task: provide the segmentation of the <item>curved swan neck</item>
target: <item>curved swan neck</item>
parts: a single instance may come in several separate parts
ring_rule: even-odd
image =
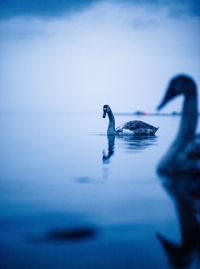
[[[181,170],[183,166],[179,161],[183,159],[184,157],[184,150],[188,143],[190,143],[194,138],[197,124],[198,116],[197,94],[196,90],[195,93],[191,95],[185,95],[180,125],[178,133],[175,140],[174,141],[171,145],[167,152],[162,159],[159,164],[158,169],[159,172],[166,174],[166,173],[171,174],[178,169],[178,165],[181,166]]]
[[[112,110],[110,109],[109,113],[108,111],[109,123],[107,131],[107,134],[110,135],[114,135],[116,133],[115,128],[115,120]]]
[[[198,118],[198,110],[197,99],[197,95],[196,90],[194,94],[189,96],[185,95],[184,103],[183,106],[182,115],[179,131],[176,140],[176,142],[178,138],[179,143],[182,142],[187,142],[193,138],[195,134]]]

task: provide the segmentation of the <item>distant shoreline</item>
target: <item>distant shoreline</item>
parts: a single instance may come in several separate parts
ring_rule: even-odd
[[[80,111],[71,111],[61,110],[47,109],[41,110],[43,109],[29,110],[22,110],[18,109],[14,110],[9,110],[0,109],[0,115],[14,115],[12,114],[19,115],[84,115],[91,114],[91,112],[87,111],[84,112]],[[180,116],[183,114],[180,112],[174,112],[176,111],[166,113],[154,112],[147,112],[137,111],[135,112],[114,112],[114,115],[119,116],[135,116],[139,117],[154,116]],[[198,116],[200,116],[200,113],[198,113]]]
[[[180,116],[183,114],[180,112],[164,113],[156,113],[158,112],[152,113],[145,113],[141,114],[143,113],[125,112],[115,112],[117,113],[113,113],[117,116],[137,116],[141,117],[152,116]],[[200,116],[200,113],[198,113],[198,116]]]

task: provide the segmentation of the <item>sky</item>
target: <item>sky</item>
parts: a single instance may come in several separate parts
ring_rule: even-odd
[[[103,104],[110,104],[114,111],[131,112],[139,109],[151,112],[155,110],[163,95],[170,79],[176,74],[183,73],[191,75],[200,87],[200,7],[199,1],[165,1],[139,1],[123,0],[97,1],[92,0],[80,1],[48,0],[44,1],[34,0],[0,0],[0,111],[46,111],[89,112],[96,113],[101,112]],[[180,110],[182,100],[180,98],[167,106],[166,111]]]

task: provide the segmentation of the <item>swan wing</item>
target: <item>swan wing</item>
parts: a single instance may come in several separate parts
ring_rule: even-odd
[[[158,128],[144,122],[142,121],[137,120],[133,121],[130,121],[125,123],[124,125],[124,129],[128,129],[133,131],[141,128],[142,129],[146,129],[157,130]]]
[[[116,128],[116,131],[119,132],[123,132],[123,130],[126,130],[127,132],[127,130],[132,132],[138,128],[135,123],[135,126],[133,126],[135,121],[130,121],[128,122],[127,122],[123,124],[122,124]]]
[[[142,121],[134,120],[136,121],[131,121],[127,122],[120,126],[116,129],[116,132],[120,134],[120,133],[127,134],[144,135],[154,135],[159,128],[157,127],[155,127]]]

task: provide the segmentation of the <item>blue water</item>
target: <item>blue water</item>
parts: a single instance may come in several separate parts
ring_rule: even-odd
[[[190,234],[190,238],[195,237],[195,229],[191,230],[190,226],[195,216],[191,208],[191,200],[187,203],[185,196],[178,196],[163,185],[163,180],[156,174],[156,165],[170,144],[176,134],[180,117],[142,117],[136,118],[160,127],[156,136],[146,139],[134,139],[130,137],[117,137],[109,140],[106,135],[107,119],[102,119],[101,115],[72,115],[64,113],[12,113],[0,114],[0,242],[0,268],[64,268],[71,269],[94,268],[153,268],[175,268],[174,264],[184,265],[184,268],[198,268],[198,255],[196,246],[184,242],[183,238]],[[180,255],[173,248],[169,254],[159,239],[159,234],[180,246],[184,245]],[[127,116],[117,116],[115,121],[119,124],[134,118]],[[180,220],[181,211],[188,220],[181,235],[183,224]]]

